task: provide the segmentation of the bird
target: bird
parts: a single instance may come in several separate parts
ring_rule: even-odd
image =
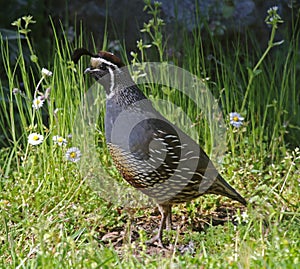
[[[90,66],[85,69],[84,73],[90,75],[103,86],[106,94],[105,131],[106,143],[115,166],[123,178],[132,186],[156,201],[161,217],[157,234],[146,243],[164,247],[162,239],[164,229],[170,230],[172,225],[172,205],[187,202],[205,194],[212,194],[221,195],[237,201],[246,206],[247,202],[219,173],[206,153],[196,142],[180,129],[169,121],[155,109],[150,101],[134,82],[128,69],[118,56],[106,51],[100,51],[94,54],[82,47],[74,51],[72,59],[76,64],[83,55],[90,56]]]

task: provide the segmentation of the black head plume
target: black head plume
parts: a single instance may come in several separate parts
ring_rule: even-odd
[[[74,51],[72,56],[72,60],[76,65],[81,57],[81,56],[86,55],[90,56],[94,58],[101,58],[106,60],[118,66],[119,67],[123,67],[124,65],[124,64],[118,57],[113,54],[109,52],[103,51],[99,51],[98,54],[93,54],[86,49],[84,48],[79,48]]]
[[[108,97],[109,96],[113,96],[115,89],[120,87],[121,83],[123,88],[134,84],[130,75],[127,69],[126,69],[124,64],[119,57],[116,56],[112,53],[105,51],[100,51],[96,54],[93,54],[84,48],[80,48],[75,50],[72,56],[72,59],[75,64],[78,63],[79,59],[84,55],[90,56],[90,65],[85,69],[84,74],[88,74],[92,76],[96,81],[103,85]]]
[[[97,55],[93,54],[86,49],[84,48],[78,48],[80,49],[76,49],[73,53],[72,57],[72,61],[76,64],[77,64],[79,60],[82,57],[80,56],[87,55],[93,57],[100,57]]]

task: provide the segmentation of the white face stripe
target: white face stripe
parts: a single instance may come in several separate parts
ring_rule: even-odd
[[[114,87],[114,83],[115,85],[114,80],[114,72],[109,66],[108,68],[110,75],[111,83],[110,88],[110,92],[107,96],[108,99],[112,98],[114,95],[114,89],[113,91]]]
[[[91,57],[91,66],[95,68],[101,65],[101,63],[104,63],[115,68],[116,69],[119,67],[115,64],[114,64],[111,62],[99,57]]]
[[[91,68],[94,68],[90,70],[93,71],[100,71],[100,69],[98,68],[102,63],[106,64],[110,75],[110,87],[109,94],[105,95],[107,99],[111,99],[115,94],[114,89],[115,83],[114,70],[121,72],[121,71],[117,65],[111,62],[100,57],[91,57],[91,62],[90,60]]]
[[[104,63],[108,65],[109,66],[111,66],[115,68],[116,70],[118,67],[118,66],[109,61],[106,60],[102,58],[100,58],[101,63]]]

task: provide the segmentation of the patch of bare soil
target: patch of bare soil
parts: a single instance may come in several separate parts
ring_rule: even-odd
[[[128,218],[128,223],[124,225],[105,232],[101,230],[99,238],[102,244],[109,246],[114,246],[115,250],[121,255],[130,249],[131,254],[138,256],[141,251],[149,255],[163,254],[163,256],[171,256],[175,251],[183,254],[187,252],[193,254],[195,251],[195,247],[193,242],[189,242],[186,244],[181,244],[179,238],[183,237],[185,233],[198,232],[204,232],[207,228],[212,226],[223,225],[230,222],[236,225],[236,215],[238,208],[242,212],[245,208],[229,205],[225,205],[217,208],[212,212],[211,211],[195,213],[193,217],[190,217],[188,212],[184,210],[172,215],[172,229],[176,231],[173,242],[169,242],[164,236],[164,248],[154,245],[146,245],[143,239],[142,243],[140,236],[140,231],[143,230],[147,235],[148,239],[154,236],[157,232],[161,217],[161,216],[158,210],[152,210],[152,213],[141,217],[135,218],[131,211],[131,218]]]

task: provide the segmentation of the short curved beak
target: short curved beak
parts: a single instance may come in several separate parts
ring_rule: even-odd
[[[87,74],[92,72],[91,68],[89,67],[85,69],[84,74]]]

